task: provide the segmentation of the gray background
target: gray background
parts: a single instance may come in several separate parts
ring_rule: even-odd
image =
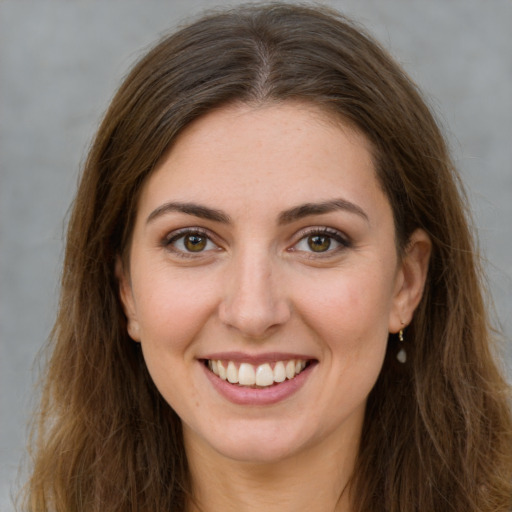
[[[79,167],[99,120],[122,76],[144,49],[166,30],[214,3],[203,0],[81,0],[0,0],[0,343],[0,511],[12,510],[9,497],[26,438],[26,424],[34,398],[33,387],[37,376],[34,357],[47,338],[55,312],[60,261],[63,250],[64,221],[76,184]],[[506,339],[512,338],[512,15],[511,0],[385,0],[343,0],[325,2],[360,20],[395,56],[423,89],[444,127],[468,189],[498,315]],[[512,361],[510,347],[504,361]]]

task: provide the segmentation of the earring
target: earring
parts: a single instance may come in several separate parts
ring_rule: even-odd
[[[402,346],[396,356],[397,359],[400,363],[405,364],[407,360],[407,354],[405,348]],[[403,343],[404,341],[403,333],[403,329],[401,329],[398,334],[398,336],[400,343]]]

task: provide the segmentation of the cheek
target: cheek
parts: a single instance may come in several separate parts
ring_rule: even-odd
[[[214,287],[199,276],[180,274],[169,272],[152,272],[144,279],[139,280],[141,286],[135,290],[135,295],[144,298],[137,306],[137,314],[141,330],[141,337],[143,344],[164,345],[172,349],[183,350],[205,323],[215,307],[215,298],[211,291]]]
[[[331,275],[322,287],[318,281],[308,286],[310,292],[301,294],[299,308],[304,321],[328,343],[332,350],[344,350],[350,359],[367,356],[370,348],[377,349],[377,353],[383,353],[388,338],[388,321],[392,300],[392,278],[384,272],[378,273],[369,271],[353,272],[354,273],[340,271],[337,275]]]
[[[140,327],[141,346],[146,365],[153,381],[163,397],[180,415],[185,414],[188,409],[198,403],[198,393],[194,379],[190,378],[191,372],[196,371],[197,364],[194,355],[194,341],[210,316],[215,304],[212,296],[206,291],[211,287],[204,284],[204,279],[189,279],[168,271],[146,273],[146,280],[139,276],[134,286],[135,294],[142,299],[137,305],[137,311]]]

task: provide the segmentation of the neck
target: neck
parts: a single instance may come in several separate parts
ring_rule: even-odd
[[[333,452],[331,443],[306,449],[297,454],[271,463],[256,463],[234,460],[221,455],[196,439],[194,443],[186,443],[188,461],[192,480],[194,500],[188,505],[187,512],[216,512],[220,510],[227,512],[309,512],[313,510],[320,512],[350,512],[349,483],[353,472],[358,446],[358,439],[348,439]]]

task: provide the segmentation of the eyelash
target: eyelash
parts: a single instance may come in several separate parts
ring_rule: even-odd
[[[332,249],[329,247],[324,251],[301,251],[309,254],[308,257],[326,257],[343,250],[352,247],[351,241],[344,235],[340,232],[331,228],[323,227],[321,228],[310,228],[304,231],[299,234],[300,238],[288,249],[290,252],[299,251],[296,247],[302,242],[313,236],[323,236],[335,241],[339,246]],[[208,231],[201,228],[184,228],[177,231],[173,232],[166,236],[162,243],[164,247],[171,251],[176,255],[185,258],[193,258],[209,250],[200,249],[195,255],[193,251],[188,251],[179,249],[174,245],[178,240],[183,239],[187,236],[197,236],[206,239],[206,244],[212,243],[219,248]]]
[[[352,247],[352,243],[347,236],[343,234],[339,231],[332,228],[324,227],[320,228],[316,227],[310,228],[300,233],[300,238],[289,250],[293,252],[299,250],[295,248],[302,242],[305,241],[309,238],[315,236],[327,237],[340,245],[331,249],[330,247],[325,251],[316,252],[312,250],[303,252],[308,253],[308,257],[314,258],[323,257],[328,257],[345,249]]]
[[[185,258],[192,258],[197,256],[193,251],[188,251],[179,249],[174,245],[178,240],[183,239],[187,236],[197,236],[206,239],[206,244],[211,243],[215,244],[218,249],[218,245],[211,239],[213,238],[209,232],[201,228],[184,228],[177,231],[173,232],[166,236],[163,242],[164,247],[171,251],[177,256]],[[206,251],[200,250],[202,251],[197,251],[197,254],[201,254]]]

